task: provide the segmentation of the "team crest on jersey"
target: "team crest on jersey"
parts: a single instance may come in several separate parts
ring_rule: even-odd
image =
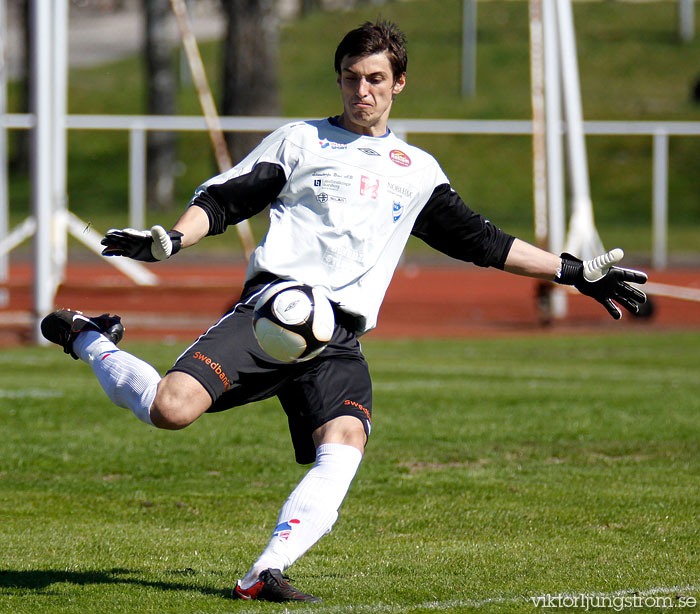
[[[360,195],[369,197],[376,200],[378,198],[379,186],[379,180],[370,178],[366,176],[362,175],[361,177],[360,190]]]
[[[407,167],[411,165],[411,159],[407,154],[400,150],[395,149],[390,151],[389,156],[392,161],[396,164],[400,166]]]
[[[333,150],[345,150],[348,148],[348,144],[334,142],[327,139],[319,139],[319,144],[322,149],[326,149],[329,148]]]
[[[394,201],[396,202],[393,202],[393,222],[396,223],[400,218],[403,212],[403,205],[399,202]]]

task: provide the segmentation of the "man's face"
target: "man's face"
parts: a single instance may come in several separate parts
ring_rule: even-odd
[[[343,101],[344,112],[341,121],[345,128],[354,132],[371,136],[383,136],[386,132],[386,127],[394,96],[402,90],[405,84],[405,74],[394,78],[390,61],[386,51],[363,57],[354,57],[346,56],[341,63],[341,71],[338,81]]]

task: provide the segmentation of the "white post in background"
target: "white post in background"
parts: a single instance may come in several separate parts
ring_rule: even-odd
[[[53,31],[52,42],[53,46],[52,63],[53,76],[52,105],[53,110],[52,127],[52,165],[52,199],[53,205],[52,228],[52,283],[56,292],[60,283],[64,280],[68,253],[67,217],[68,213],[67,178],[67,133],[66,129],[68,66],[68,0],[53,0]]]
[[[7,238],[9,231],[9,200],[8,177],[7,130],[3,123],[0,127],[0,238]],[[0,118],[4,118],[7,112],[7,67],[6,54],[7,32],[7,11],[6,0],[0,0]],[[6,283],[9,279],[9,258],[7,253],[0,251],[0,284]],[[9,301],[9,290],[0,287],[0,307],[7,305]]]
[[[30,0],[30,26],[32,30],[32,63],[29,79],[31,87],[32,138],[31,161],[32,215],[11,232],[0,234],[1,258],[25,239],[34,234],[33,255],[34,276],[33,285],[33,337],[39,345],[47,344],[40,332],[39,321],[54,309],[55,295],[66,271],[68,233],[99,255],[103,249],[100,243],[102,236],[68,210],[67,185],[67,129],[68,35],[68,0]],[[141,285],[156,285],[159,279],[140,263],[128,260],[114,259],[109,263]],[[0,207],[3,203],[2,185],[0,181]],[[0,211],[0,224],[5,220]],[[8,207],[3,207],[4,216]]]
[[[668,133],[659,130],[653,137],[653,222],[653,237],[652,264],[655,269],[664,269],[667,265],[668,207],[668,158],[669,154]]]
[[[40,317],[52,311],[55,289],[52,279],[52,255],[51,251],[52,227],[52,194],[53,180],[52,176],[53,136],[52,122],[54,118],[52,108],[52,34],[53,0],[31,0],[31,23],[33,31],[33,58],[31,72],[31,91],[32,111],[35,117],[35,126],[32,132],[32,146],[31,169],[33,214],[36,222],[36,230],[34,236],[34,337],[38,344],[46,344],[39,329]]]
[[[556,2],[565,114],[567,126],[567,149],[571,182],[571,217],[566,247],[567,251],[583,259],[590,259],[602,253],[603,247],[595,226],[589,184],[589,178],[583,124],[583,118],[572,6],[570,0],[560,0]]]
[[[466,97],[473,96],[476,91],[476,45],[477,23],[477,0],[463,0],[463,31],[462,54],[462,96]]]
[[[564,249],[566,233],[566,211],[564,185],[564,167],[563,162],[560,63],[558,49],[555,0],[542,0],[542,16],[543,30],[546,134],[547,199],[548,211],[548,250],[559,255]],[[563,318],[567,312],[567,297],[564,288],[557,287],[552,292],[550,298],[550,307],[552,318]]]
[[[678,0],[678,27],[680,40],[684,43],[688,43],[692,41],[694,37],[695,24],[694,9],[694,0]]]
[[[535,244],[545,250],[548,240],[546,138],[544,63],[544,48],[542,14],[542,0],[529,0],[530,50],[531,99],[532,113],[533,186],[534,222]]]
[[[146,151],[147,147],[146,130],[142,127],[132,127],[129,131],[129,215],[129,227],[134,228],[146,228],[146,181],[145,172],[147,161]]]

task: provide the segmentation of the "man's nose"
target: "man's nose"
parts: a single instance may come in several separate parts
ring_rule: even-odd
[[[358,95],[363,96],[363,97],[367,95],[369,91],[369,84],[366,79],[362,78],[361,78],[358,83],[357,90]]]

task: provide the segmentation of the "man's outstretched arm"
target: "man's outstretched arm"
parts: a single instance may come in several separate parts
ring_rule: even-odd
[[[230,177],[233,169],[211,179],[197,190],[188,207],[172,229],[168,232],[161,226],[155,226],[149,230],[130,229],[109,229],[101,243],[105,248],[101,254],[107,256],[122,256],[141,261],[154,262],[169,258],[182,248],[192,246],[206,236],[223,233],[229,225],[236,224],[260,212],[278,196],[286,181],[285,171],[278,163],[259,162],[250,172]]]
[[[511,273],[545,280],[554,281],[558,269],[561,269],[561,258],[553,254],[528,243],[520,239],[516,238],[513,242],[505,262],[504,270]]]
[[[647,281],[647,276],[644,272],[615,266],[624,256],[622,249],[616,249],[585,262],[565,252],[560,257],[515,238],[512,245],[505,262],[504,270],[512,273],[574,286],[583,294],[589,296],[603,305],[614,319],[620,319],[622,315],[617,303],[636,315],[640,305],[646,302],[646,295],[638,289],[628,283],[643,284]]]
[[[150,230],[138,230],[130,228],[109,230],[101,242],[104,247],[101,255],[110,256],[122,256],[146,262],[154,262],[166,259],[177,253],[181,248],[193,245],[200,241],[209,232],[209,218],[207,214],[202,208],[193,205],[188,208],[177,221],[172,230],[167,231],[160,225],[153,226]]]
[[[207,213],[200,207],[196,205],[190,205],[183,213],[172,228],[172,230],[182,233],[181,246],[183,248],[189,247],[195,244],[208,235],[210,228],[210,222]]]

